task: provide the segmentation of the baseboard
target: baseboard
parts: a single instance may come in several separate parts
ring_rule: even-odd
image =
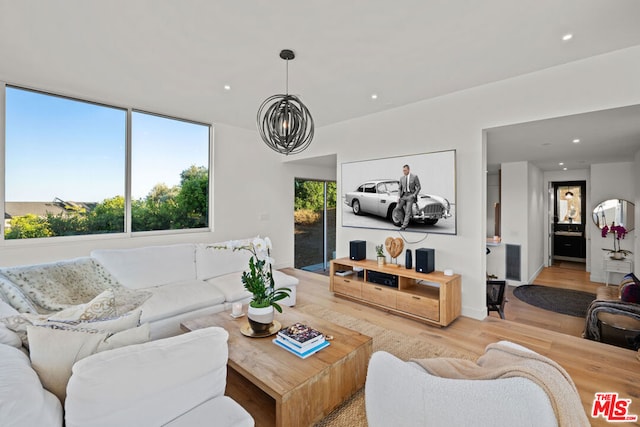
[[[472,318],[478,320],[482,320],[487,317],[487,309],[486,307],[479,309],[475,308],[465,307],[463,306],[461,311],[461,315],[467,317]]]
[[[531,284],[535,282],[534,281],[544,268],[544,264],[543,264],[539,266],[539,267],[535,272],[533,275],[531,275],[527,283]]]

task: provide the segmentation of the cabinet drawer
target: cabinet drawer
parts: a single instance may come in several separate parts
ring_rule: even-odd
[[[402,311],[423,317],[436,321],[440,321],[439,310],[439,300],[434,299],[407,293],[398,292],[396,300],[396,308]]]
[[[350,279],[346,279],[342,277],[337,276],[333,278],[333,290],[334,292],[359,298],[362,298],[362,281],[355,281]]]
[[[397,290],[388,288],[384,286],[378,285],[363,285],[362,290],[362,295],[363,299],[381,305],[391,308],[396,308],[396,296],[398,292]]]
[[[631,268],[631,264],[630,262],[611,260],[607,260],[605,263],[605,270],[609,272],[624,273],[630,273],[632,269]]]

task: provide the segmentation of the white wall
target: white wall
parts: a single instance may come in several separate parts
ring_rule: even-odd
[[[482,129],[640,103],[640,86],[636,83],[640,70],[640,47],[633,47],[429,100],[388,111],[316,129],[315,139],[304,155],[310,157],[337,153],[338,167],[343,162],[452,149],[457,152],[457,236],[408,234],[408,248],[431,247],[436,249],[436,269],[451,268],[462,275],[463,293],[463,315],[479,318],[486,317],[485,295],[486,181]],[[92,248],[109,246],[128,247],[158,242],[169,243],[184,241],[216,241],[259,233],[272,237],[276,250],[274,255],[279,265],[293,265],[293,176],[310,176],[307,168],[284,165],[280,156],[268,149],[254,132],[217,124],[215,117],[210,117],[215,129],[214,232],[125,239],[45,242],[39,247],[2,244],[0,248],[0,265],[28,263],[84,255]],[[379,243],[392,233],[386,231],[337,227],[337,256],[348,255],[348,242],[357,238]],[[238,172],[246,173],[243,187],[240,191],[230,184]],[[20,76],[6,76],[20,82]],[[340,188],[340,169],[336,177]],[[342,223],[339,209],[337,223]]]
[[[545,218],[544,203],[543,172],[530,162],[517,162],[505,163],[501,164],[503,182],[502,183],[502,244],[516,244],[521,246],[521,281],[510,281],[509,284],[514,285],[533,283],[534,279],[543,267],[543,248],[545,241],[544,216]]]
[[[500,201],[500,177],[499,173],[487,173],[487,210],[486,208],[487,216],[486,227],[487,229],[486,234],[488,238],[493,238],[495,231],[495,204]]]
[[[629,201],[634,201],[637,193],[637,187],[640,186],[640,181],[633,180],[636,176],[635,162],[629,162],[598,164],[591,165],[591,188],[590,195],[592,204],[587,205],[587,210],[590,215],[595,205],[602,201],[610,199],[623,199]],[[610,233],[606,238],[602,238],[601,233],[591,219],[587,223],[587,229],[591,239],[590,243],[592,256],[591,269],[591,280],[597,282],[605,282],[605,275],[603,269],[603,258],[606,253],[601,249],[606,248],[613,248],[613,238]],[[626,249],[637,253],[634,248],[637,232],[632,230],[620,241],[622,249]],[[611,273],[611,283],[617,283],[621,277]]]
[[[544,224],[544,220],[546,216],[544,208],[544,201],[546,194],[544,187],[543,173],[540,169],[529,162],[527,170],[528,177],[527,202],[527,209],[528,213],[527,222],[527,255],[526,259],[527,265],[527,275],[522,277],[528,283],[532,283],[544,266],[544,247],[546,243],[546,236]]]
[[[640,72],[640,47],[634,47],[487,85],[318,129],[314,142],[308,150],[308,156],[337,152],[338,167],[344,162],[442,150],[457,149],[457,184],[458,236],[408,233],[408,248],[431,247],[436,249],[436,269],[451,268],[462,275],[463,291],[463,315],[480,318],[486,317],[485,296],[486,182],[482,129],[640,103],[640,87],[637,83],[637,76]],[[373,244],[384,240],[389,235],[397,236],[397,232],[341,227],[337,228],[337,256],[347,256],[349,240],[364,239]],[[340,191],[340,169],[338,169],[338,187]],[[338,210],[338,224],[341,224],[341,214]]]
[[[487,203],[486,210],[487,214],[486,227],[486,234],[487,238],[493,238],[495,233],[495,203],[499,202],[500,198],[500,174],[497,172],[487,174]],[[487,275],[493,275],[500,279],[504,279],[506,270],[505,265],[505,246],[501,242],[496,246],[489,246],[490,253],[486,255],[486,271]]]
[[[528,274],[529,230],[528,231],[529,215],[528,206],[529,190],[528,161],[504,163],[501,165],[502,175],[502,202],[501,206],[502,244],[520,245],[521,257],[521,276],[520,281],[516,281],[510,280],[508,284],[517,286],[523,283],[527,283]]]

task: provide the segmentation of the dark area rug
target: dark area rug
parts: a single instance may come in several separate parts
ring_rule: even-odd
[[[528,304],[547,310],[577,317],[586,317],[587,309],[590,303],[595,299],[596,295],[589,293],[575,290],[558,288],[538,285],[522,285],[514,288],[513,293],[515,297]]]

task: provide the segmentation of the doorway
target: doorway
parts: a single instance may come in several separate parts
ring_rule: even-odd
[[[335,258],[336,236],[336,181],[331,181],[296,178],[294,182],[295,190],[294,213],[294,267],[305,270],[322,274],[328,274],[330,260]]]
[[[565,181],[561,182],[552,182],[553,192],[550,192],[551,200],[550,206],[553,206],[553,216],[552,229],[550,235],[550,251],[552,264],[565,263],[586,263],[586,239],[585,235],[586,209],[586,181]]]

